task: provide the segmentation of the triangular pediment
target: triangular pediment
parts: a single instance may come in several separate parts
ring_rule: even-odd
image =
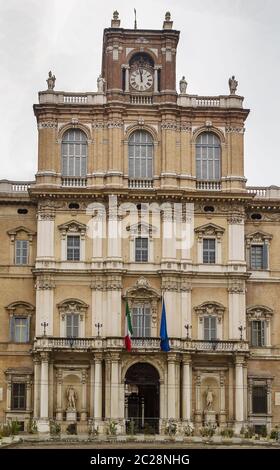
[[[82,232],[85,232],[87,229],[87,225],[84,224],[75,220],[72,220],[58,226],[58,229],[61,231]]]
[[[195,232],[199,234],[206,235],[220,235],[224,233],[225,229],[222,227],[212,223],[207,223],[209,224],[205,224],[196,228],[195,227]]]
[[[22,226],[19,226],[11,230],[7,231],[7,234],[11,236],[16,236],[19,232],[23,232],[27,233],[29,236],[33,236],[37,233],[31,230],[26,227]]]
[[[126,229],[131,233],[134,234],[143,234],[150,235],[158,230],[157,229],[155,226],[143,221],[141,221],[134,224],[129,225]]]
[[[246,235],[246,239],[249,240],[263,241],[264,240],[270,240],[272,239],[272,235],[266,232],[260,231],[256,231],[252,233]]]

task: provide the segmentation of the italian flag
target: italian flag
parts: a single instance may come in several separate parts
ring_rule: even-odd
[[[124,340],[125,342],[125,346],[127,351],[131,351],[132,344],[131,337],[133,333],[131,319],[130,311],[129,309],[128,302],[126,302],[126,335]]]

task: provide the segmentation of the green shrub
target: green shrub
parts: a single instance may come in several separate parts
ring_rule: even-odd
[[[165,432],[170,436],[174,436],[176,434],[177,430],[177,425],[173,420],[169,420],[169,421],[166,426]]]
[[[107,434],[113,436],[115,436],[117,433],[117,422],[113,421],[109,421],[109,423],[107,429]]]
[[[278,435],[279,431],[278,430],[278,426],[276,425],[274,429],[271,430],[270,435],[270,439],[272,439],[277,440],[278,439]]]
[[[252,438],[255,433],[254,434],[254,430],[253,426],[242,426],[240,433],[240,435],[244,437],[245,438]]]
[[[61,426],[55,421],[50,421],[50,434],[53,435],[59,435],[61,432]]]
[[[8,424],[3,424],[0,429],[0,434],[1,438],[4,437],[10,437],[12,434],[10,423],[6,423]]]
[[[211,425],[205,425],[199,429],[199,431],[202,437],[212,437],[215,433],[215,427]]]
[[[220,433],[222,437],[226,437],[231,438],[234,436],[234,430],[231,428],[226,428],[222,430],[221,431]]]
[[[36,420],[32,419],[30,419],[28,423],[27,429],[29,434],[34,434],[38,432]]]

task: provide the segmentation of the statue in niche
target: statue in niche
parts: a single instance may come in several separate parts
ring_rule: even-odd
[[[212,411],[214,396],[214,395],[211,389],[208,386],[206,393],[206,407],[207,411]]]
[[[67,408],[68,409],[76,410],[77,396],[77,394],[73,386],[72,385],[68,387],[67,392],[67,399],[68,403]]]

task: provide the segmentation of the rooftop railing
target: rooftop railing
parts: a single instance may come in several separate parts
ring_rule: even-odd
[[[30,188],[35,184],[35,181],[18,181],[0,180],[0,192],[9,193],[27,193]]]

